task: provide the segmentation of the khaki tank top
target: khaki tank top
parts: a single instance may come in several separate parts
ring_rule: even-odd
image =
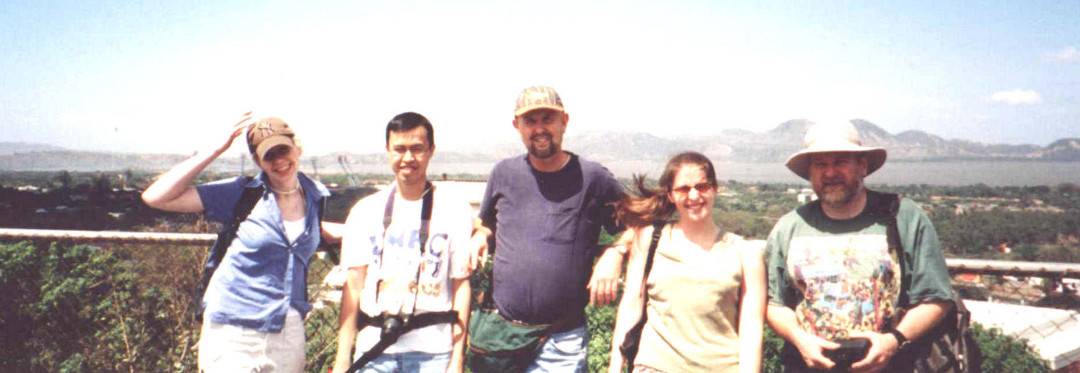
[[[640,349],[634,364],[667,372],[733,372],[738,370],[738,301],[742,279],[741,249],[745,240],[737,235],[728,232],[707,251],[685,240],[673,241],[670,224],[663,231],[646,284],[648,319],[641,334]]]

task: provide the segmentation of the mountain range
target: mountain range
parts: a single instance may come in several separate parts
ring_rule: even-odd
[[[598,161],[631,160],[663,161],[672,154],[688,149],[700,151],[716,161],[749,162],[783,162],[789,156],[803,147],[803,136],[812,122],[800,119],[785,122],[768,131],[761,133],[744,130],[723,130],[719,134],[702,136],[669,138],[643,133],[618,134],[603,132],[585,133],[565,140],[566,148],[579,151]],[[888,152],[890,160],[895,161],[1025,160],[1036,161],[1080,161],[1080,138],[1060,139],[1044,147],[1032,145],[986,144],[965,140],[949,139],[914,129],[894,135],[867,120],[855,119],[851,121],[859,132],[864,145],[884,147]]]
[[[715,161],[746,162],[781,162],[802,147],[804,133],[812,121],[797,119],[784,122],[765,132],[732,129],[724,130],[717,134],[668,138],[646,133],[629,133],[594,131],[567,137],[564,141],[565,148],[600,162],[621,161],[664,162],[670,155],[686,150],[700,151]],[[1035,161],[1080,161],[1080,138],[1060,139],[1046,146],[1028,145],[988,144],[959,139],[948,139],[921,131],[911,130],[893,134],[866,120],[852,119],[865,145],[886,147],[891,161],[923,162],[928,161],[1012,160]],[[0,170],[17,171],[50,171],[59,170],[88,171],[133,170],[156,171],[164,170],[182,160],[187,155],[101,152],[69,150],[50,145],[0,142]],[[466,163],[473,164],[490,164],[501,158],[523,152],[522,145],[508,135],[506,141],[485,146],[489,150],[468,152],[440,151],[435,161],[442,164]],[[382,152],[364,154],[337,152],[304,159],[308,163],[337,171],[340,160],[350,167],[381,170],[385,164],[385,156]],[[236,170],[243,161],[251,168],[250,159],[229,158],[216,160],[212,167],[219,170]]]

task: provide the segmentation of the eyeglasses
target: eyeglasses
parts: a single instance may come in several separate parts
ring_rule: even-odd
[[[707,193],[713,191],[715,187],[711,183],[703,182],[693,185],[694,186],[685,185],[673,188],[672,187],[672,192],[679,195],[687,195],[691,189],[695,189],[701,194]]]

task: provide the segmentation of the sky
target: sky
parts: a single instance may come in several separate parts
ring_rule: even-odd
[[[551,85],[559,91],[571,117],[567,135],[589,131],[646,132],[665,137],[714,134],[728,128],[764,132],[791,118],[817,121],[862,118],[894,133],[917,129],[944,137],[996,143],[1045,145],[1060,138],[1080,135],[1080,1],[912,1],[890,2],[852,1],[735,2],[717,1],[326,1],[84,1],[6,0],[0,2],[0,142],[45,143],[79,150],[184,153],[221,145],[229,128],[244,111],[283,117],[298,132],[307,155],[344,151],[362,153],[382,152],[384,125],[397,113],[416,110],[434,122],[438,149],[477,150],[496,142],[518,141],[511,124],[515,96],[528,85]]]

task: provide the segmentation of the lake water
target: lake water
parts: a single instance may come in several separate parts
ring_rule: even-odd
[[[994,186],[1057,185],[1063,183],[1080,184],[1080,162],[979,161],[923,162],[894,162],[887,163],[879,170],[866,179],[867,184],[882,184],[897,185],[920,184],[955,186],[981,183]],[[787,170],[782,163],[745,163],[727,162],[716,164],[719,180],[735,180],[741,182],[794,183],[807,183]],[[602,162],[619,178],[629,177],[635,173],[645,173],[653,179],[662,171],[663,164],[658,162],[638,161]],[[465,173],[483,175],[490,173],[493,163],[479,162],[447,163],[439,162],[436,156],[429,168],[429,175]],[[354,172],[384,174],[390,171],[386,164],[353,165]]]

